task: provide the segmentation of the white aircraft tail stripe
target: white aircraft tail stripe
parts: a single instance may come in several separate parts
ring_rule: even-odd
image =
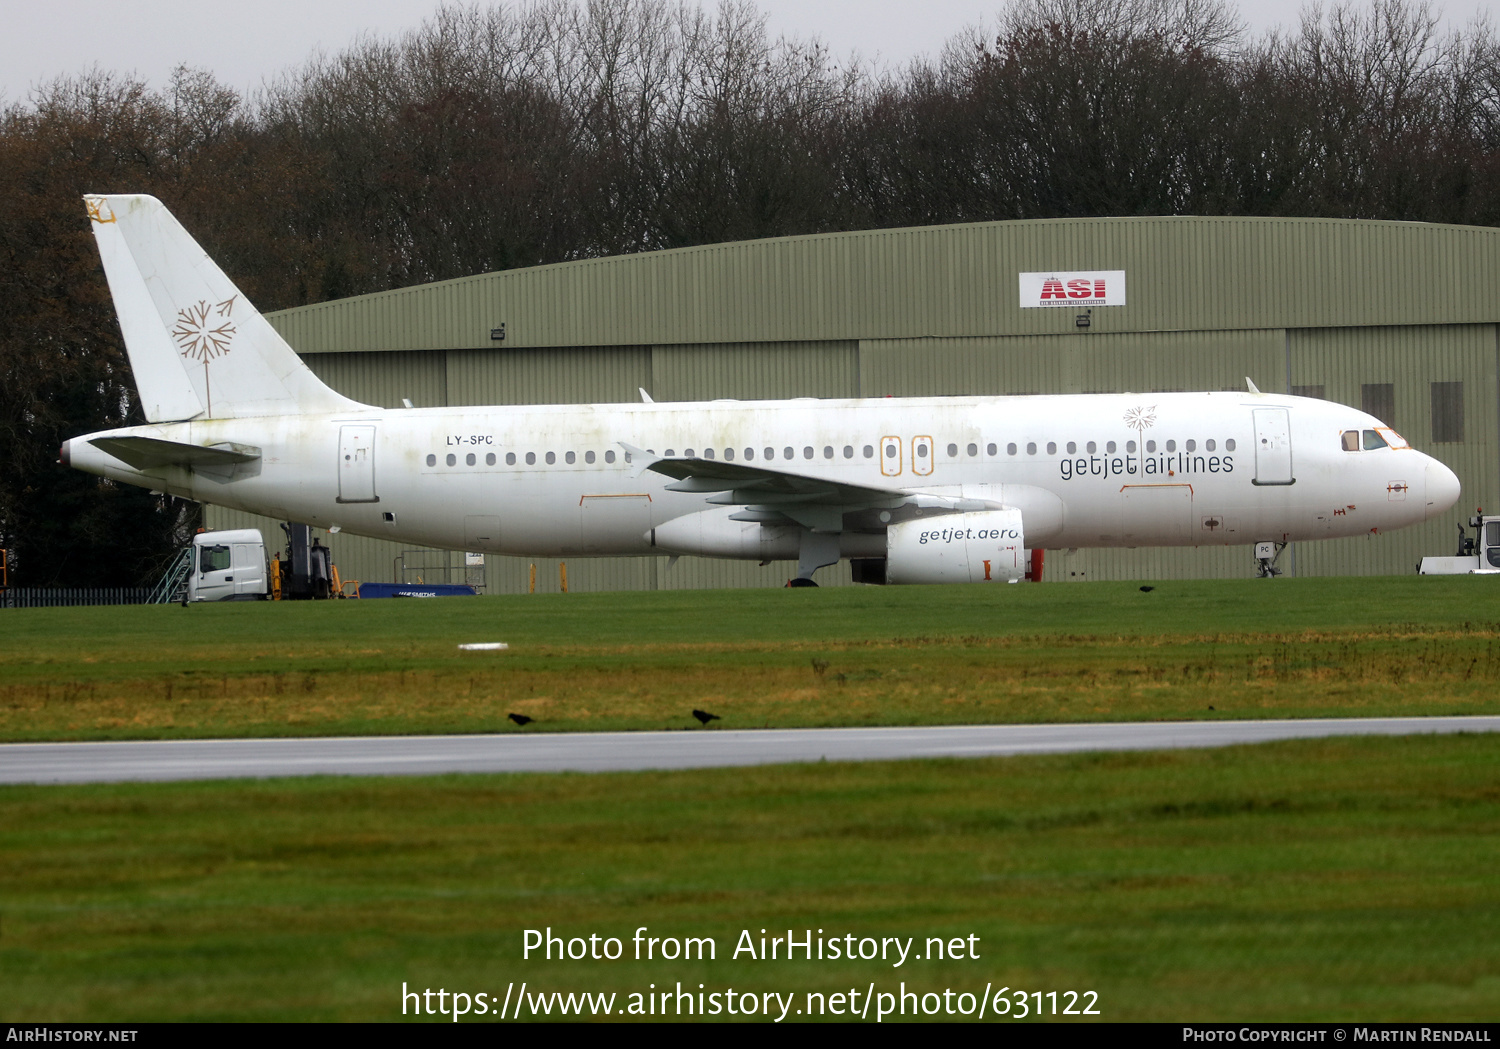
[[[324,385],[157,199],[142,195],[85,196],[85,199],[147,419],[153,422],[333,412],[362,407]]]

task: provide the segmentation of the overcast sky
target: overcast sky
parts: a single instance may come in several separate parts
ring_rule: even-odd
[[[247,93],[282,71],[302,64],[315,50],[338,51],[366,32],[389,37],[416,26],[439,6],[438,0],[142,0],[122,3],[97,0],[0,0],[0,102],[24,101],[32,87],[64,74],[76,74],[97,64],[108,71],[133,72],[159,88],[178,63],[209,69],[227,84]],[[839,58],[854,51],[898,66],[921,54],[937,55],[945,41],[966,25],[988,22],[1001,5],[997,0],[757,0],[768,16],[772,35],[821,38]],[[1240,11],[1253,30],[1296,23],[1302,0],[1241,0]],[[1462,24],[1493,7],[1493,0],[1450,0],[1440,5],[1450,23]]]

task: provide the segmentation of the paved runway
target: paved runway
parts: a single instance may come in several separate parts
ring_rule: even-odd
[[[214,740],[12,744],[0,745],[0,783],[64,783],[190,780],[316,775],[418,775],[462,773],[646,770],[828,761],[853,761],[1219,746],[1311,737],[1500,731],[1500,716],[1471,717],[1339,719],[770,730],[694,730],[658,732]]]

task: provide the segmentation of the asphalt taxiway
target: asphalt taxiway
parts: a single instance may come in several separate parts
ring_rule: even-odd
[[[10,744],[0,745],[0,783],[52,784],[102,782],[197,780],[322,775],[427,775],[451,773],[586,772],[717,767],[810,762],[982,757],[1024,754],[1226,746],[1315,737],[1500,731],[1500,716],[1334,719],[745,730],[708,729],[660,732],[561,733],[518,732],[492,735],[291,738]]]

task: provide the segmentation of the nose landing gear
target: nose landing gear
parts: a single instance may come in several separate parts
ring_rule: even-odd
[[[1255,558],[1258,578],[1273,578],[1282,574],[1282,570],[1276,566],[1276,562],[1287,544],[1283,542],[1256,542],[1255,547]]]

